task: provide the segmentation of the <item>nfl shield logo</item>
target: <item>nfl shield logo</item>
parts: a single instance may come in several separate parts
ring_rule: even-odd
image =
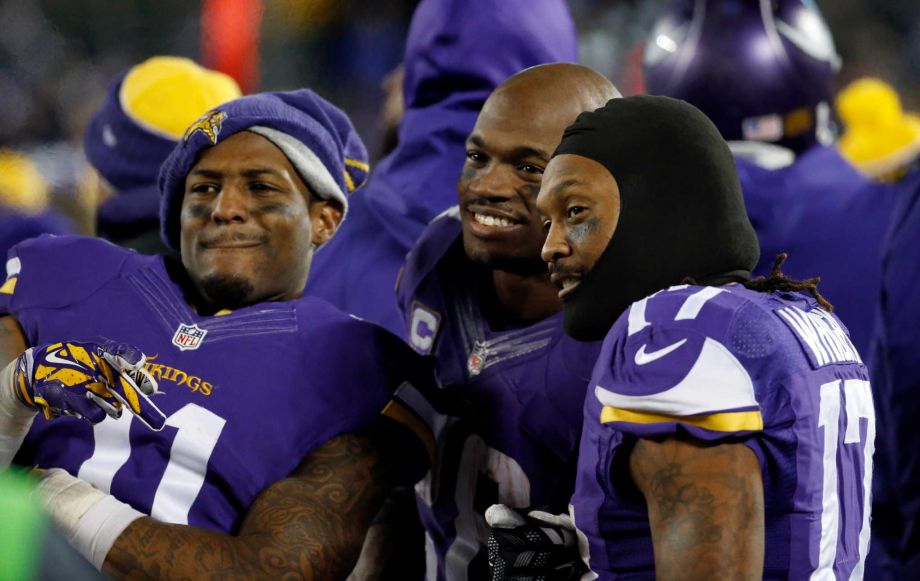
[[[201,328],[194,324],[192,325],[180,324],[172,340],[173,344],[183,351],[188,350],[194,350],[198,348],[207,332],[207,330]]]

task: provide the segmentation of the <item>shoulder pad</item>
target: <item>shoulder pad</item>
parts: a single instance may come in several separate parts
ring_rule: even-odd
[[[134,256],[139,256],[135,252],[121,248],[101,239],[78,236],[58,236],[44,235],[19,244],[10,250],[6,265],[8,276],[4,287],[14,286],[10,293],[14,295],[13,303],[21,308],[48,307],[52,308],[66,306],[87,297],[120,273],[125,261]],[[16,283],[10,283],[11,273],[15,273]]]
[[[411,302],[416,289],[423,279],[435,269],[437,265],[461,234],[461,226],[458,206],[454,206],[443,212],[433,219],[420,236],[413,249],[408,254],[400,278],[397,289],[397,295],[400,307],[404,314]]]
[[[743,287],[705,287],[681,285],[662,291],[633,304],[613,329],[605,342],[605,352],[599,362],[604,365],[593,395],[604,405],[600,421],[616,424],[618,429],[643,435],[662,435],[676,431],[680,427],[706,439],[713,439],[722,434],[759,431],[763,426],[752,375],[731,345],[732,328],[740,312],[750,309],[756,315],[762,311]]]

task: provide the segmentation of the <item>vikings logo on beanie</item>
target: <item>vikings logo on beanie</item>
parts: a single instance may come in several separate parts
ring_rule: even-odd
[[[209,111],[187,128],[182,139],[162,165],[159,177],[161,196],[161,231],[164,242],[171,248],[178,251],[180,244],[180,216],[186,176],[204,149],[217,145],[230,136],[242,131],[249,131],[265,137],[284,153],[312,193],[322,199],[335,201],[342,207],[343,217],[347,213],[348,195],[364,183],[370,170],[366,148],[345,113],[309,89],[286,92],[263,93],[240,98]]]

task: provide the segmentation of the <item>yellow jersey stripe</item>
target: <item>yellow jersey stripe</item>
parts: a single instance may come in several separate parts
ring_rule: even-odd
[[[8,294],[10,295],[14,294],[15,288],[17,283],[18,277],[12,277],[7,279],[0,288],[0,294]]]
[[[622,422],[644,424],[674,422],[718,432],[763,431],[763,421],[761,413],[757,411],[727,412],[682,417],[656,414],[644,412],[637,412],[605,405],[602,411],[600,419],[601,423]]]
[[[433,435],[427,425],[423,422],[412,412],[399,402],[395,400],[391,400],[380,413],[404,425],[412,431],[420,440],[425,448],[433,467],[436,455],[436,449]]]

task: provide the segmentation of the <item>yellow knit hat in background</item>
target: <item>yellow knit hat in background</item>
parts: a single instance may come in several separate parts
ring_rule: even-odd
[[[837,95],[836,102],[837,111],[846,128],[838,144],[842,155],[865,174],[878,178],[897,177],[899,171],[905,168],[920,155],[920,117],[903,111],[900,99],[894,89],[883,81],[873,78],[862,78],[850,84]]]
[[[120,103],[126,114],[146,129],[175,141],[179,140],[186,129],[204,113],[217,106],[241,96],[240,88],[232,78],[222,73],[204,68],[190,59],[171,56],[155,56],[133,67],[124,78],[119,95]]]
[[[42,175],[37,165],[26,155],[8,149],[0,149],[0,206],[5,206],[25,213],[36,214],[45,210],[49,200],[49,185]]]

